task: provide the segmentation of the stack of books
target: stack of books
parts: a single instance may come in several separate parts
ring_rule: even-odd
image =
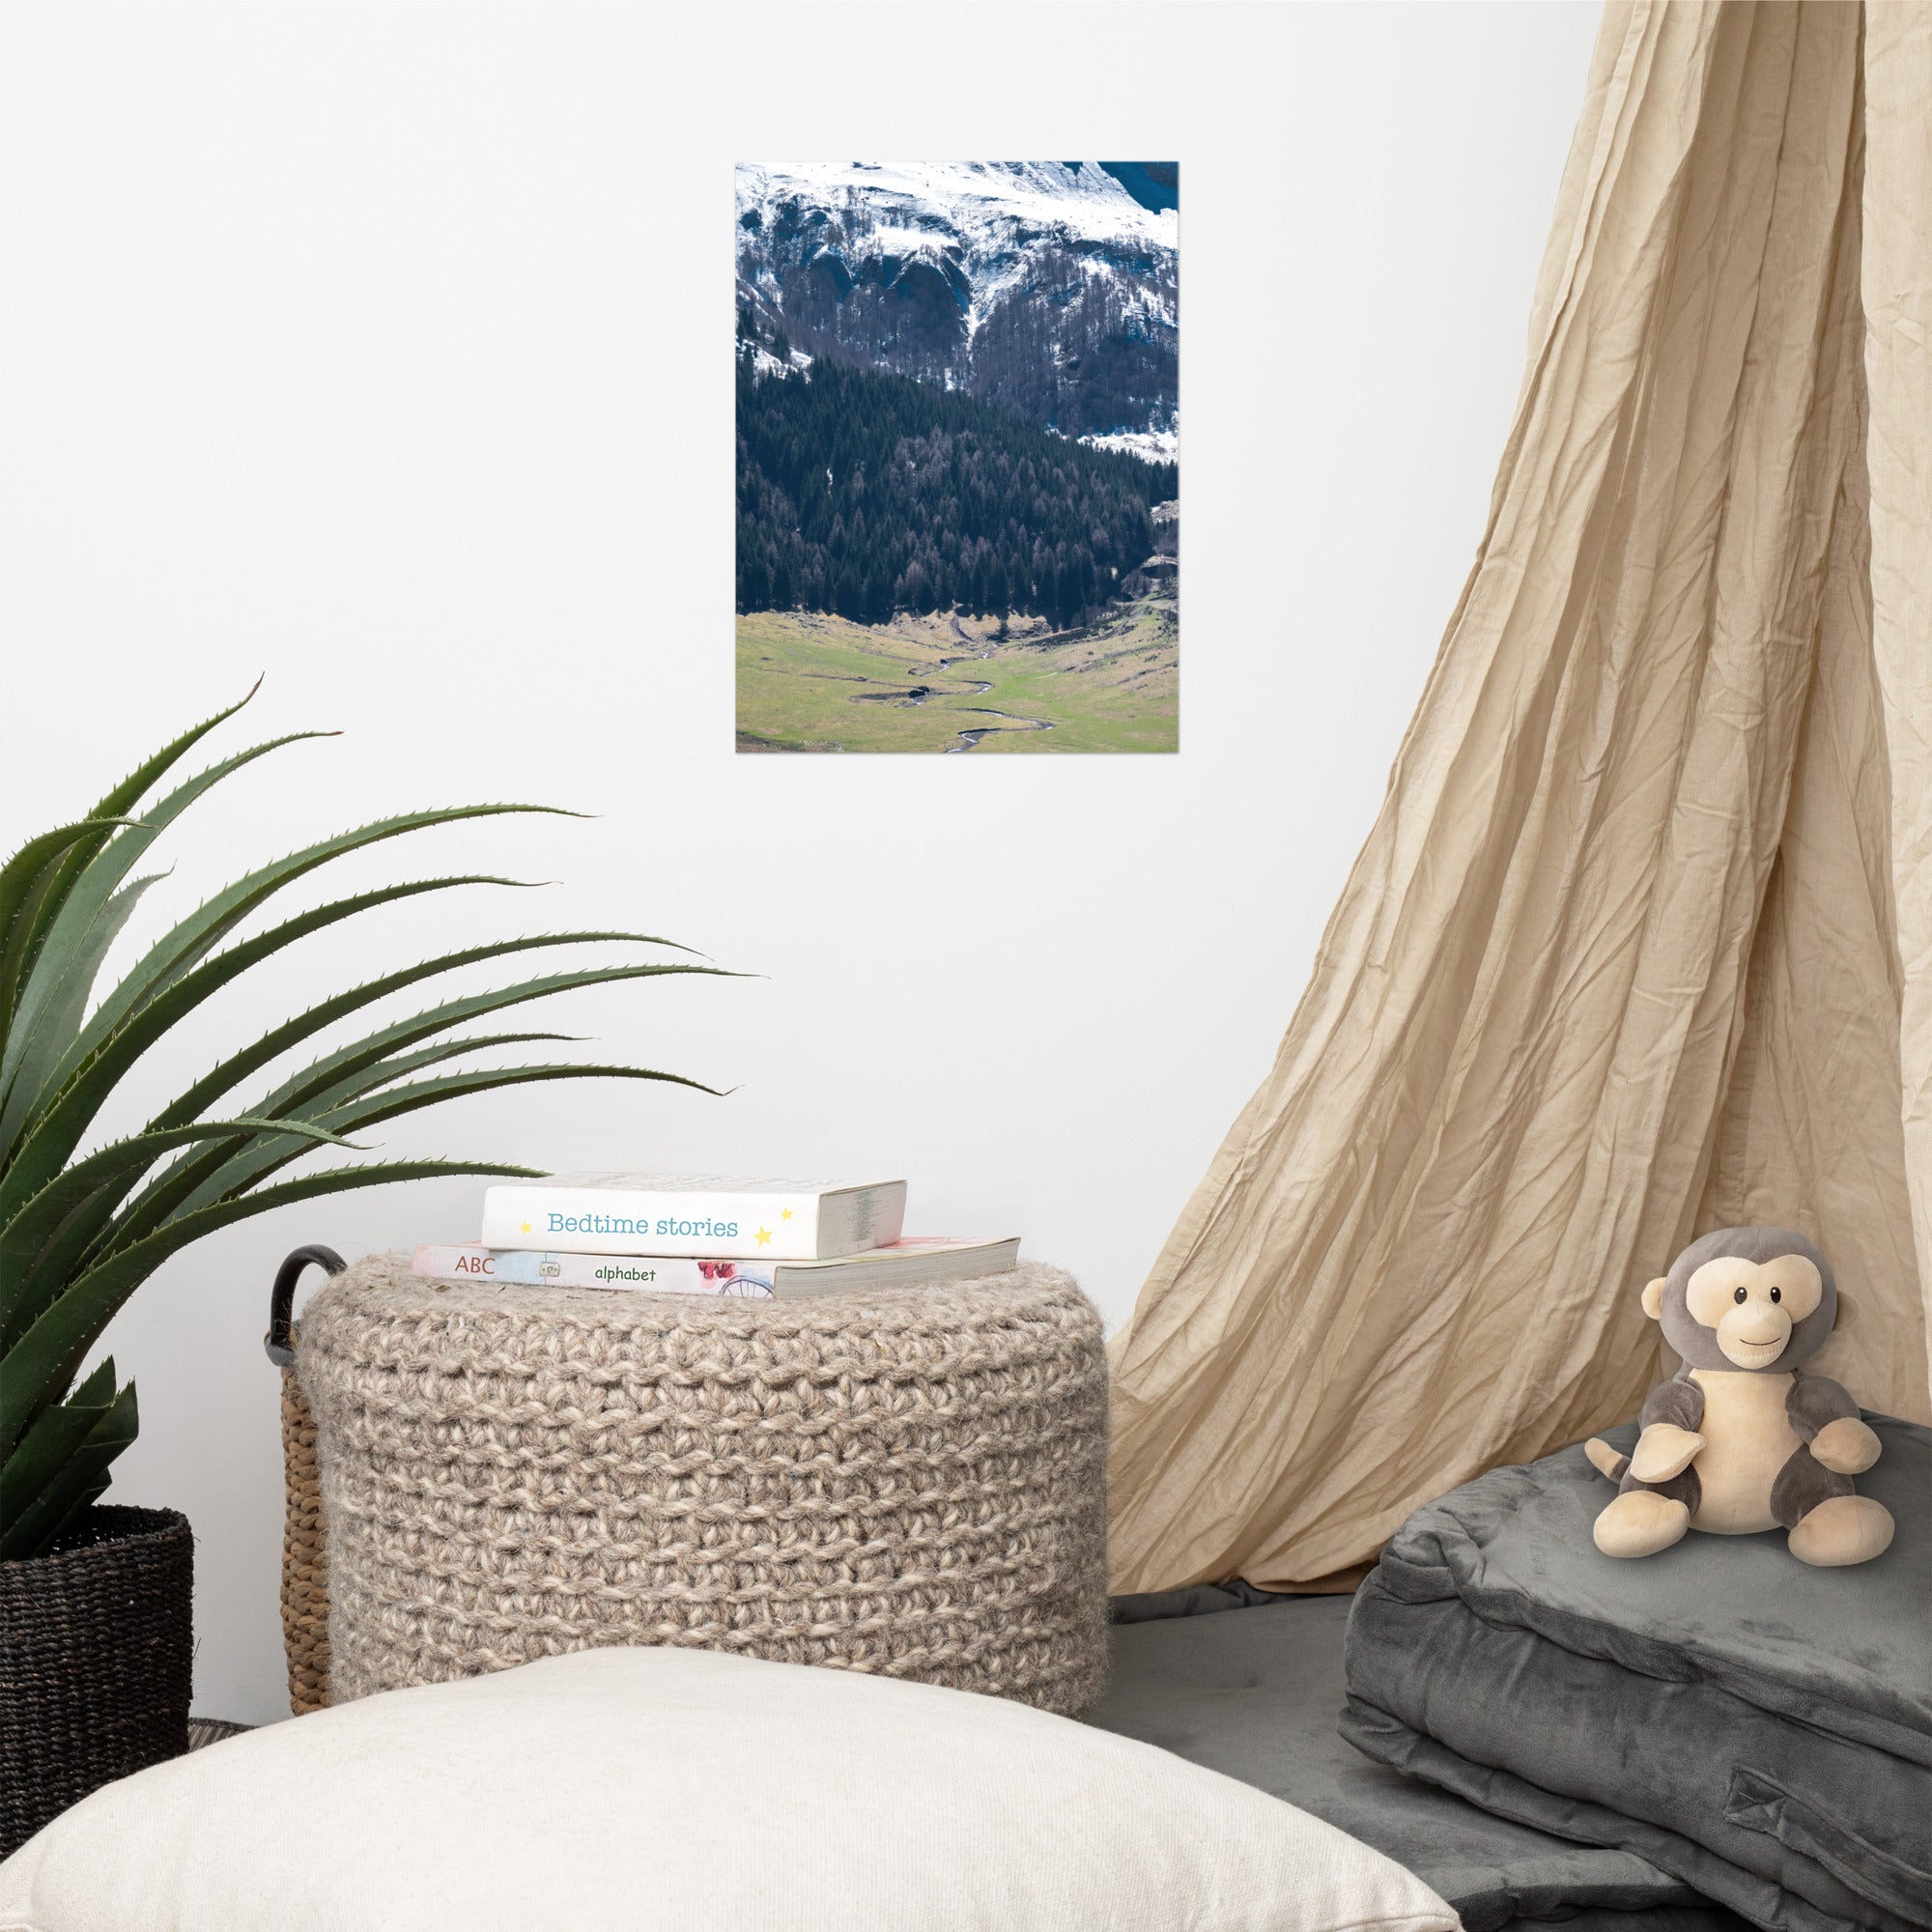
[[[930,1283],[1004,1272],[1017,1265],[1018,1237],[904,1236],[905,1181],[862,1182],[585,1174],[491,1187],[486,1191],[480,1242],[473,1246],[418,1246],[413,1264],[416,1274],[512,1285],[553,1285],[670,1293],[788,1298],[844,1290]]]

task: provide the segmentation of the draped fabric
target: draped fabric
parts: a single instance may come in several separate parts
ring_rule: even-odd
[[[1497,1463],[1531,1459],[1632,1414],[1668,1364],[1637,1294],[1696,1232],[1754,1220],[1801,1228],[1830,1255],[1854,1314],[1817,1362],[1872,1408],[1929,1420],[1926,1287],[1932,1280],[1932,1],[1627,4],[1608,7],[1534,301],[1528,363],[1476,563],[1272,1070],[1227,1137],[1114,1344],[1113,1587],[1137,1591],[1238,1576],[1269,1588],[1343,1587],[1414,1507]]]

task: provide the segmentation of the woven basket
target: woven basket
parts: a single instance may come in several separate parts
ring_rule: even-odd
[[[281,1607],[291,1710],[298,1717],[330,1704],[327,1568],[315,1422],[294,1367],[298,1329],[292,1319],[294,1290],[303,1272],[312,1264],[337,1274],[347,1265],[339,1255],[321,1245],[297,1248],[283,1263],[272,1287],[266,1353],[281,1371],[281,1420],[285,1483],[285,1525],[282,1562]]]
[[[405,1685],[449,1680],[598,1644],[673,1644],[915,1678],[1083,1715],[1103,1689],[1107,1655],[1105,1553],[1106,1365],[1098,1317],[1068,1276],[1035,1264],[983,1279],[779,1302],[452,1283],[412,1276],[405,1257],[370,1256],[322,1289],[302,1318],[298,1370],[319,1435],[328,1535],[327,1578],[309,1541],[315,1504],[309,1412],[291,1398],[291,1576],[331,1598],[327,1684],[336,1702]],[[290,1598],[292,1678],[316,1657]]]
[[[192,1535],[186,1519],[174,1511],[97,1505],[46,1555],[0,1563],[0,1858],[9,1855],[65,1808],[110,1781],[186,1751],[192,1656]]]

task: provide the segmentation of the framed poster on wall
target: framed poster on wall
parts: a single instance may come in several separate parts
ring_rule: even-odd
[[[736,553],[737,750],[752,753],[1162,753],[1179,747],[1178,162],[740,162],[735,192]]]

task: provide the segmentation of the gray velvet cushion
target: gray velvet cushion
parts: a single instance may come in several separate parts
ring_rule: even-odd
[[[1744,1932],[1738,1921],[1634,1853],[1581,1846],[1483,1810],[1458,1797],[1364,1757],[1338,1736],[1348,1597],[1275,1597],[1236,1584],[1116,1600],[1112,1683],[1092,1720],[1258,1787],[1337,1826],[1404,1863],[1459,1910],[1468,1932],[1531,1932],[1537,1926],[1561,1920],[1565,1932]]]
[[[1356,1596],[1348,1636],[1348,1736],[1364,1750],[1512,1820],[1641,1858],[1776,1932],[1901,1932],[1932,1925],[1932,1431],[1871,1416],[1885,1452],[1859,1487],[1888,1504],[1899,1525],[1890,1549],[1863,1567],[1819,1570],[1795,1561],[1780,1531],[1744,1538],[1693,1534],[1656,1557],[1618,1563],[1594,1548],[1590,1524],[1613,1492],[1576,1448],[1527,1466],[1496,1469],[1415,1513]],[[1626,1450],[1634,1431],[1608,1433]]]

